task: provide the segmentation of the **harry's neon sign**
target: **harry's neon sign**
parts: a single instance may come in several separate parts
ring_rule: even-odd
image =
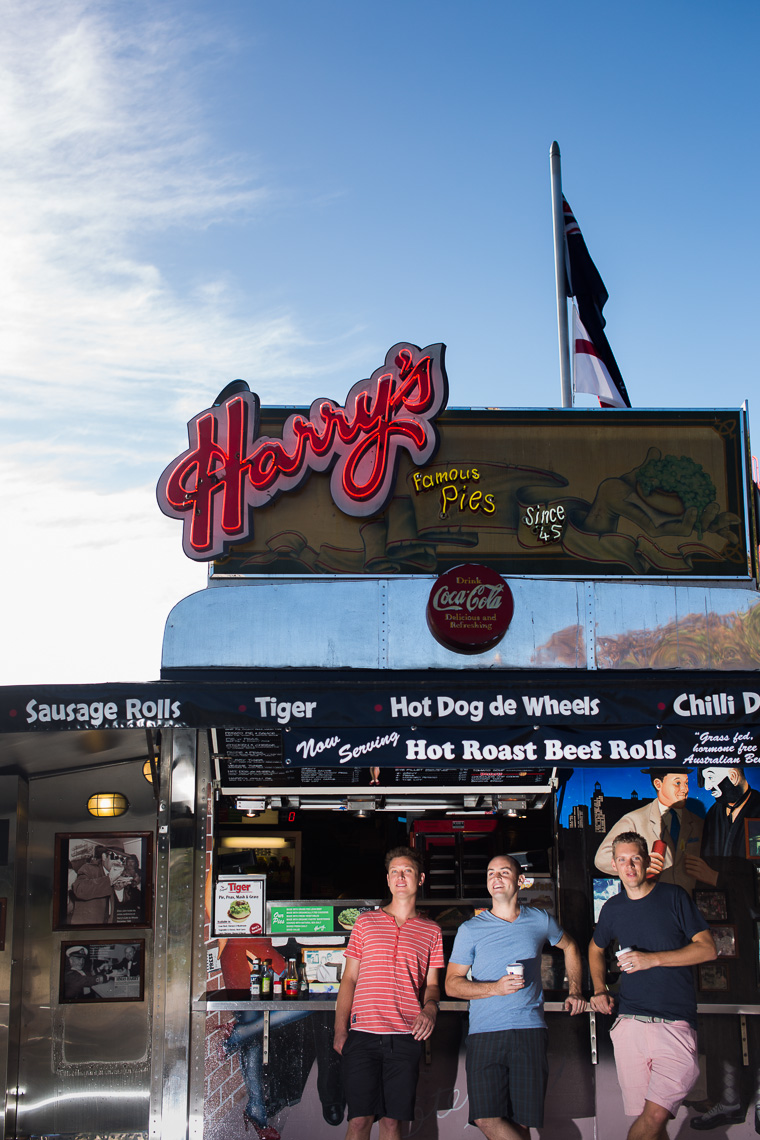
[[[237,389],[188,422],[189,448],[166,468],[157,485],[158,505],[166,515],[183,520],[183,548],[190,558],[204,561],[220,556],[230,544],[248,541],[253,535],[253,511],[274,501],[281,493],[298,489],[311,473],[331,471],[330,488],[334,504],[347,515],[364,518],[384,510],[393,494],[401,448],[406,449],[415,465],[422,466],[433,458],[440,442],[434,420],[446,406],[448,392],[443,343],[423,349],[401,342],[388,351],[384,365],[351,388],[343,408],[323,397],[312,402],[308,417],[292,414],[284,424],[281,439],[258,435],[260,402],[240,381],[233,386]]]

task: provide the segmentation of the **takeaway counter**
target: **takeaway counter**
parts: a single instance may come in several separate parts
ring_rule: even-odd
[[[206,1056],[210,1059],[204,1135],[225,1135],[246,1125],[261,1136],[325,1136],[343,1135],[345,1106],[338,1055],[332,1049],[334,1006],[344,964],[343,950],[360,913],[386,902],[384,856],[393,846],[412,845],[421,856],[426,873],[418,906],[441,925],[447,960],[458,925],[491,903],[485,888],[485,867],[492,856],[505,850],[516,853],[527,873],[520,900],[558,913],[559,853],[556,847],[554,775],[551,769],[511,774],[511,788],[502,782],[498,793],[463,795],[424,784],[417,793],[398,793],[395,773],[368,769],[366,786],[349,796],[337,797],[334,789],[269,796],[216,796],[206,896],[209,908],[209,980],[203,1003],[208,1015]],[[421,1075],[415,1136],[459,1136],[466,1125],[466,1087],[463,1064],[467,1003],[443,999],[433,1038],[427,1043]],[[552,1025],[552,1049],[560,1056],[577,1058],[577,1065],[562,1064],[564,1088],[555,1087],[553,1100],[574,1104],[577,1116],[594,1119],[594,1101],[588,1019],[563,1015],[563,955],[547,947],[542,960],[542,977]],[[289,996],[289,976],[296,974],[293,998]]]
[[[330,772],[313,773],[311,784],[262,790],[219,789],[208,806],[213,817],[207,848],[207,990],[195,1007],[206,1014],[206,1088],[204,1137],[231,1137],[250,1129],[259,1137],[341,1137],[346,1123],[339,1059],[332,1049],[334,1006],[350,931],[359,914],[385,902],[384,852],[398,845],[414,846],[423,861],[425,876],[418,906],[441,925],[447,961],[458,926],[491,901],[485,889],[485,868],[493,854],[513,852],[526,870],[519,901],[551,911],[585,951],[601,904],[619,884],[593,866],[603,834],[629,804],[614,793],[621,780],[630,782],[632,804],[643,803],[649,778],[637,767],[620,771],[551,769],[499,772],[499,787],[469,783],[466,794],[452,787],[452,771],[416,770],[417,789],[402,784],[399,771],[377,767],[361,772],[349,788],[329,786]],[[724,957],[694,973],[699,989],[701,1076],[682,1113],[685,1119],[704,1115],[703,1101],[720,1099],[727,1079],[734,1082],[747,1123],[733,1122],[730,1138],[754,1135],[755,1026],[758,944],[754,905],[745,906],[757,873],[746,860],[747,879],[733,890],[705,889],[696,896],[717,937],[724,938]],[[591,1014],[572,1018],[562,1009],[566,990],[563,955],[547,945],[541,959],[549,1035],[550,1082],[543,1135],[618,1138],[626,1129],[609,1038],[610,1019]],[[468,1117],[464,1056],[468,1004],[443,998],[434,1034],[426,1044],[417,1096],[417,1116],[405,1135],[443,1140],[464,1135]],[[607,974],[614,993],[617,976],[614,956],[610,955]],[[292,998],[288,996],[288,973],[295,976]],[[223,763],[216,773],[226,781]]]

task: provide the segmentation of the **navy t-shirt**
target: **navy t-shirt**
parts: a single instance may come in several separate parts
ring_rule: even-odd
[[[604,949],[613,939],[617,939],[619,947],[651,952],[676,950],[688,945],[699,931],[709,927],[684,889],[673,884],[658,883],[643,899],[630,899],[624,890],[604,903],[593,938],[599,948]],[[619,1013],[657,1016],[674,1020],[686,1020],[696,1028],[696,998],[691,965],[670,967],[656,967],[631,974],[621,973]]]

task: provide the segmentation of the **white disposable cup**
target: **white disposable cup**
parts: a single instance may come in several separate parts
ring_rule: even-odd
[[[524,967],[523,963],[511,963],[506,966],[505,974],[510,975],[516,975],[524,978]]]
[[[631,947],[627,947],[621,949],[616,952],[616,956],[618,961],[618,965],[623,969],[625,969],[621,962],[621,957],[631,952],[633,948]]]

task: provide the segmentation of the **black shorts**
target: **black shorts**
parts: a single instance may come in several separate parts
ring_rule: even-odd
[[[484,1118],[503,1118],[526,1127],[539,1127],[543,1125],[544,1101],[548,1077],[547,1044],[548,1035],[546,1028],[533,1028],[470,1034],[467,1039],[466,1066],[469,1106],[469,1122]]]
[[[354,1030],[350,1030],[342,1052],[342,1073],[347,1105],[348,1120],[357,1117],[387,1118],[402,1121],[413,1120],[422,1042],[414,1039],[411,1034],[377,1034]]]

